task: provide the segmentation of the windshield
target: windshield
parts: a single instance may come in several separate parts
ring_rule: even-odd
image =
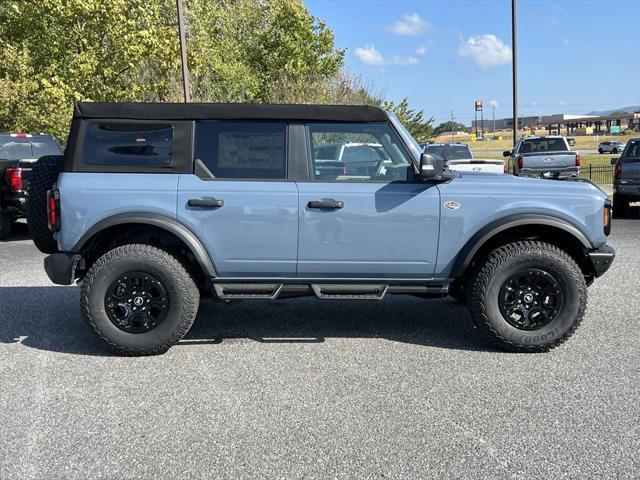
[[[468,146],[464,145],[432,145],[426,145],[424,152],[434,155],[438,155],[446,160],[467,159],[472,159],[472,155],[470,150]]]
[[[38,158],[47,155],[60,155],[61,151],[59,146],[55,140],[51,137],[30,137],[24,138],[12,137],[8,135],[0,135],[0,159],[11,160],[17,160],[33,158]]]
[[[399,120],[393,112],[387,112],[388,115],[391,121],[394,126],[398,131],[402,138],[409,147],[416,163],[419,163],[422,149],[417,142]]]

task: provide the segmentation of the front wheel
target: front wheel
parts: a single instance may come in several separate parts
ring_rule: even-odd
[[[603,154],[603,149],[601,148],[598,149],[599,154]]]
[[[170,254],[153,246],[132,244],[115,248],[98,259],[88,271],[82,286],[81,303],[83,315],[102,339],[118,352],[128,355],[151,355],[164,353],[187,333],[194,321],[199,305],[199,292],[192,278],[182,264]]]
[[[550,244],[534,241],[522,241],[505,245],[494,250],[477,266],[471,279],[470,310],[476,325],[503,348],[511,351],[532,352],[546,351],[566,341],[574,332],[584,316],[587,299],[587,286],[583,275],[578,265],[566,252]]]
[[[618,149],[616,148],[615,147],[612,151],[613,154],[617,154],[618,153]]]

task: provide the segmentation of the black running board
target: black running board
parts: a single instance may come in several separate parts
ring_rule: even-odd
[[[222,300],[245,299],[267,299],[274,300],[278,298],[285,298],[314,295],[319,299],[328,300],[333,299],[356,300],[382,300],[386,294],[406,294],[422,296],[446,296],[448,289],[448,283],[436,283],[427,285],[421,284],[401,284],[335,283],[319,284],[313,283],[305,284],[283,283],[259,283],[240,282],[236,283],[214,283],[213,288],[217,297]]]

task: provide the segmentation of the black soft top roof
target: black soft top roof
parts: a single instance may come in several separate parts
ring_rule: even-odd
[[[75,107],[74,118],[164,120],[191,120],[208,119],[247,120],[256,119],[299,121],[335,121],[358,122],[379,122],[388,120],[386,112],[380,108],[368,106],[327,105],[256,104],[224,103],[115,103],[77,103]]]

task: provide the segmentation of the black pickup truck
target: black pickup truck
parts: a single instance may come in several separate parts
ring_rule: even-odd
[[[46,155],[61,155],[61,147],[52,136],[41,134],[9,133],[0,133],[0,240],[10,235],[13,223],[18,219],[25,216],[25,208],[27,196],[28,181],[33,166],[37,159]]]

